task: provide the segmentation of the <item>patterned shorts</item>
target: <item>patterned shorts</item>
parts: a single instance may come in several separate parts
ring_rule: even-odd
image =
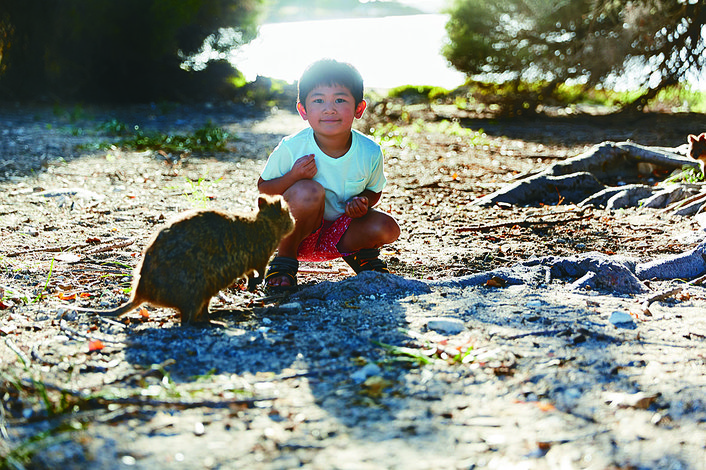
[[[324,220],[320,228],[303,240],[298,249],[297,259],[301,261],[326,261],[342,257],[346,253],[340,253],[337,248],[337,244],[350,225],[352,219],[346,215],[342,215],[337,219],[333,221],[328,221]]]

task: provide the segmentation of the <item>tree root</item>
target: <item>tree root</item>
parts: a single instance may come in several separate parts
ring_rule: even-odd
[[[459,288],[471,286],[488,285],[491,279],[500,278],[508,285],[530,284],[535,285],[547,284],[553,280],[571,281],[570,287],[576,289],[605,290],[622,294],[644,294],[651,291],[644,281],[659,280],[685,280],[697,278],[706,274],[706,241],[695,248],[687,252],[646,262],[640,262],[636,259],[619,256],[611,256],[597,252],[593,252],[567,257],[550,256],[527,261],[512,266],[447,280],[428,282],[431,287],[450,287]]]
[[[647,147],[628,142],[602,142],[581,155],[554,164],[542,172],[514,182],[493,193],[479,199],[473,203],[484,207],[504,202],[513,205],[573,203],[583,206],[600,206],[611,209],[639,206],[655,208],[663,208],[669,205],[680,204],[673,207],[675,213],[682,215],[692,215],[700,210],[706,203],[706,184],[672,184],[663,182],[656,185],[619,183],[627,181],[642,181],[685,168],[690,168],[703,172],[703,162],[677,153],[678,149],[667,149],[659,147]],[[690,202],[679,203],[690,197]]]

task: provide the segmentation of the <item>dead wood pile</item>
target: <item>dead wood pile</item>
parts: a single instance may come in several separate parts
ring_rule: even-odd
[[[629,142],[603,142],[580,155],[555,164],[540,173],[521,179],[477,200],[474,204],[486,206],[502,203],[517,205],[575,203],[581,207],[590,205],[611,210],[629,207],[664,208],[678,215],[695,215],[706,205],[706,183],[678,183],[668,176],[681,171],[698,170],[703,173],[702,163],[683,154],[686,150],[683,146],[675,148],[648,147]]]

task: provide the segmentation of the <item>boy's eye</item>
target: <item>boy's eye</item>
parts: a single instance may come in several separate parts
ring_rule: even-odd
[[[338,103],[345,103],[347,100],[344,98],[339,98],[335,101]]]

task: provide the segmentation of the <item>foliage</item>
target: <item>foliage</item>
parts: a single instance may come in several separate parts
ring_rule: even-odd
[[[704,181],[705,177],[703,172],[701,168],[697,168],[690,166],[685,166],[680,170],[675,170],[670,177],[664,180],[663,184],[676,183],[699,183]]]
[[[114,145],[132,150],[144,150],[148,149],[159,150],[170,153],[200,152],[215,151],[224,151],[231,136],[228,132],[210,122],[206,123],[203,127],[195,130],[193,134],[176,134],[144,131],[137,125],[131,130],[123,123],[114,119],[100,126],[99,129],[105,131],[111,135],[124,137],[120,141],[103,146]]]
[[[217,61],[201,72],[182,69],[184,60],[205,48],[217,52],[246,43],[256,36],[258,17],[263,0],[127,0],[116,2],[108,0],[47,2],[43,0],[0,0],[0,98],[8,99],[49,98],[120,101],[138,101],[197,98],[220,91],[234,71],[227,63]]]
[[[533,111],[563,83],[581,83],[590,88],[600,84],[611,87],[618,77],[630,71],[640,80],[636,88],[642,91],[630,102],[631,108],[640,109],[662,89],[688,78],[688,73],[700,73],[706,65],[706,45],[701,37],[706,18],[706,5],[702,2],[686,2],[678,0],[564,0],[558,3],[545,0],[510,0],[506,2],[491,2],[484,0],[455,0],[447,27],[450,42],[442,51],[453,66],[471,76],[482,75],[510,85],[518,99],[502,104],[519,114]],[[523,84],[544,82],[542,90],[527,89]]]
[[[405,85],[388,90],[388,97],[393,98],[401,98],[410,103],[419,103],[445,99],[449,95],[449,91],[441,87],[425,86],[419,86]]]

